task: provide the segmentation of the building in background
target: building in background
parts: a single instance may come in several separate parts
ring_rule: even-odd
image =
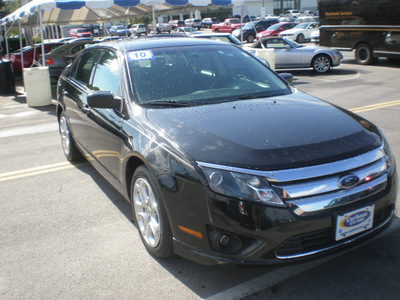
[[[301,11],[310,10],[314,12],[317,11],[318,4],[318,0],[244,0],[245,6],[243,15],[256,16],[262,16],[262,11],[264,11],[266,15],[279,15],[283,13],[288,10],[297,10]],[[241,7],[233,7],[232,11],[234,15],[241,15]]]

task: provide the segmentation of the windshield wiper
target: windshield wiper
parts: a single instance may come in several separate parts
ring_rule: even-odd
[[[242,100],[250,99],[254,99],[261,98],[269,97],[272,95],[268,94],[256,95],[252,94],[254,95],[247,95],[239,96],[238,98]]]
[[[170,100],[172,101],[152,101],[141,103],[145,105],[159,106],[163,106],[180,107],[191,106],[194,104],[189,102],[174,101]]]

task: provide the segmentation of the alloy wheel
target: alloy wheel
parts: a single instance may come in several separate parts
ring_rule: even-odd
[[[160,241],[161,234],[158,204],[153,191],[148,181],[144,178],[140,177],[135,182],[133,195],[134,207],[135,215],[138,227],[144,240],[149,247],[153,248],[157,247]]]
[[[329,70],[330,66],[330,62],[328,58],[329,57],[323,56],[318,56],[314,61],[313,68],[314,66],[315,71],[319,73],[323,73]]]
[[[62,143],[62,147],[64,152],[66,156],[68,156],[70,152],[71,141],[70,140],[70,134],[69,129],[67,124],[66,119],[63,115],[60,119],[60,134]]]

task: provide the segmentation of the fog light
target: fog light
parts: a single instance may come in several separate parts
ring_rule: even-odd
[[[229,243],[230,239],[228,235],[223,235],[220,239],[219,241],[220,245],[225,246]]]

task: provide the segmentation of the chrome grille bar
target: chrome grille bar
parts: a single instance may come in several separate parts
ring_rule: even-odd
[[[272,185],[275,190],[279,191],[280,196],[284,199],[302,198],[314,195],[332,192],[340,189],[338,182],[343,173],[338,173],[333,176],[327,177],[322,179],[310,180],[292,184]],[[357,176],[360,180],[358,184],[359,185],[378,177],[382,175],[387,172],[387,167],[385,158],[381,158],[381,159],[371,164],[361,168],[354,170],[350,170],[351,174]]]

